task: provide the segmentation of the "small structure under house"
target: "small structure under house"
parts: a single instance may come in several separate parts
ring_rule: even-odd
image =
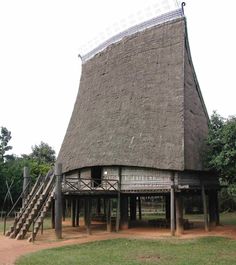
[[[87,232],[91,233],[92,208],[96,203],[97,217],[104,215],[108,231],[130,228],[129,226],[137,217],[141,218],[142,210],[141,202],[143,197],[158,196],[165,199],[165,219],[159,220],[160,226],[169,226],[171,234],[182,233],[184,228],[183,209],[183,199],[189,196],[201,196],[206,230],[219,223],[219,214],[217,193],[220,187],[218,177],[204,168],[202,157],[205,140],[207,136],[209,119],[194,69],[191,57],[185,16],[182,7],[147,21],[118,34],[81,57],[82,61],[82,72],[79,91],[69,125],[57,159],[56,177],[47,177],[41,192],[45,192],[44,204],[39,205],[32,215],[47,210],[49,202],[53,201],[53,194],[56,193],[55,213],[55,224],[58,237],[61,237],[61,216],[64,215],[65,201],[70,201],[73,227],[79,224],[79,213],[83,211]],[[21,238],[18,231],[12,230],[7,234]]]

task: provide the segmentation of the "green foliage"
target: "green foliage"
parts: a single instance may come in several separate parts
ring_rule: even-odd
[[[6,129],[8,128],[4,127],[1,127],[0,140],[0,162],[3,162],[5,157],[5,153],[13,148],[11,147],[13,146],[9,146],[8,143],[11,139],[11,132]]]
[[[151,240],[116,239],[110,240],[93,242],[85,244],[80,244],[45,250],[35,253],[29,254],[19,259],[16,264],[21,265],[54,264],[52,265],[68,264],[111,265],[116,265],[120,264],[127,265],[157,264],[164,265],[172,264],[179,265],[194,265],[198,264],[219,265],[225,264],[226,265],[236,264],[236,254],[235,256],[236,241],[225,238],[215,237],[203,237],[205,238],[189,239],[173,239]]]
[[[222,181],[228,183],[235,183],[236,179],[236,117],[230,117],[227,119],[223,118],[215,112],[211,117],[209,133],[207,141],[206,164],[209,169],[214,170],[218,173]]]
[[[50,164],[54,164],[55,162],[55,151],[46,143],[42,142],[38,145],[34,145],[32,148],[32,153],[30,154],[30,158],[36,161],[41,164],[43,163]]]
[[[48,172],[52,165],[55,161],[55,151],[46,143],[42,142],[38,145],[32,146],[32,153],[28,155],[25,154],[20,156],[13,155],[6,155],[6,152],[13,148],[8,144],[11,139],[11,132],[6,129],[5,127],[1,127],[0,144],[0,208],[5,196],[7,191],[6,184],[6,180],[10,184],[13,180],[13,185],[11,189],[11,192],[14,202],[22,192],[23,174],[23,169],[26,165],[30,170],[30,175],[33,183],[39,174],[44,175]]]

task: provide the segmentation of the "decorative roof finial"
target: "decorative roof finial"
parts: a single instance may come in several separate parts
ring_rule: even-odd
[[[184,2],[182,2],[181,5],[183,16],[184,14],[184,6],[186,6],[186,3]]]
[[[82,61],[83,61],[82,58],[81,54],[78,54],[78,56],[81,60]]]

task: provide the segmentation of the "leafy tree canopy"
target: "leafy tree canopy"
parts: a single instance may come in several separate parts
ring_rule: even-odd
[[[206,165],[207,165],[209,169],[215,170],[220,176],[222,181],[229,183],[236,183],[236,117],[233,116],[226,119],[222,117],[218,114],[215,111],[211,117],[209,133],[207,141],[206,161]]]
[[[55,151],[52,149],[53,148],[46,143],[42,142],[38,145],[36,145],[32,146],[32,153],[28,156],[32,159],[40,163],[44,163],[53,164],[55,163]]]
[[[5,157],[5,153],[13,148],[11,147],[13,146],[9,146],[8,144],[12,137],[11,136],[11,132],[5,127],[1,127],[0,138],[0,162],[3,162]]]

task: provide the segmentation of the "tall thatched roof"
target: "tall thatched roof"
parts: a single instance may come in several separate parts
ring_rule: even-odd
[[[99,165],[124,165],[176,170],[202,170],[201,153],[202,144],[208,130],[208,117],[195,74],[189,50],[185,18],[183,17],[150,28],[126,37],[97,54],[83,64],[80,85],[72,116],[57,161],[62,163],[64,172],[84,167]]]

